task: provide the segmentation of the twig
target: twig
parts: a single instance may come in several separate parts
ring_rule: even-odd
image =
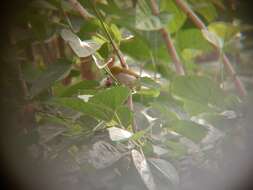
[[[244,86],[238,76],[237,76],[235,71],[227,56],[223,53],[222,52],[222,57],[223,63],[227,70],[229,74],[232,78],[234,81],[235,86],[237,89],[240,95],[241,96],[243,97],[247,95],[247,91],[245,90]],[[189,6],[189,5],[184,2],[184,0],[175,0],[176,3],[182,10],[191,20],[198,28],[202,30],[206,30],[207,28],[203,22],[192,10]],[[220,51],[218,47],[216,45],[215,48],[219,51]]]
[[[159,30],[166,44],[167,49],[172,59],[176,69],[176,73],[179,75],[184,75],[185,73],[180,59],[178,55],[175,47],[172,40],[170,35],[165,28],[162,28]],[[152,11],[155,16],[158,16],[160,13],[159,8],[157,4],[157,0],[151,0],[151,5]]]
[[[88,20],[94,18],[77,0],[68,0],[69,2],[76,11],[77,9],[77,13],[78,11],[80,15],[86,20]]]

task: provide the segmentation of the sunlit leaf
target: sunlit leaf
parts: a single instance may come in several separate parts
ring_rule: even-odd
[[[124,141],[130,138],[133,134],[130,132],[126,130],[116,127],[111,127],[106,129],[110,132],[109,133],[110,139],[113,141]]]
[[[230,23],[220,22],[214,22],[209,25],[208,24],[208,29],[209,31],[214,33],[218,36],[223,39],[224,42],[226,42],[233,38],[240,30],[239,26],[236,26]]]
[[[136,168],[142,179],[148,190],[155,190],[156,188],[156,186],[149,166],[146,160],[146,159],[143,154],[142,154],[136,150],[132,150],[131,155],[132,153],[132,156],[133,162]]]
[[[102,45],[92,40],[81,41],[79,37],[70,31],[70,30],[65,29],[61,31],[61,35],[63,39],[67,42],[78,57],[87,57],[95,53],[101,46]]]

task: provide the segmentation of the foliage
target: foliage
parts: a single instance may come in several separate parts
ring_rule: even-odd
[[[188,23],[187,16],[172,0],[161,0],[159,5],[161,14],[157,16],[153,15],[150,2],[145,0],[138,1],[136,7],[131,0],[124,1],[114,0],[91,1],[85,0],[79,1],[92,17],[86,21],[74,10],[69,1],[57,0],[37,0],[29,6],[30,13],[20,19],[20,23],[29,23],[29,27],[22,28],[26,34],[22,39],[17,38],[17,47],[21,49],[28,46],[34,49],[33,59],[28,58],[22,65],[23,74],[29,89],[29,99],[38,103],[40,108],[36,115],[37,129],[41,136],[46,125],[54,125],[49,140],[40,142],[46,146],[52,146],[48,142],[56,138],[62,138],[62,149],[67,152],[72,151],[72,155],[79,165],[84,171],[88,163],[96,168],[105,168],[115,163],[107,163],[106,159],[117,161],[122,157],[132,155],[133,163],[148,189],[160,188],[156,185],[157,172],[167,180],[171,186],[177,186],[179,182],[179,175],[177,169],[173,164],[185,156],[191,154],[191,149],[197,145],[201,151],[205,149],[204,139],[208,138],[211,132],[208,126],[219,127],[218,133],[223,134],[222,128],[218,126],[217,119],[226,118],[222,113],[229,109],[234,109],[239,102],[239,98],[220,86],[228,79],[223,71],[220,60],[216,60],[215,73],[197,65],[197,58],[215,52],[213,46],[214,40],[221,40],[225,51],[229,52],[233,46],[232,41],[236,39],[236,35],[240,30],[239,26],[224,22],[215,22],[220,14],[213,1],[197,0],[187,0],[193,10],[208,23],[208,34],[200,30]],[[109,68],[108,60],[115,60],[115,65],[120,65],[115,50],[111,45],[112,40],[119,49],[126,60],[130,68],[140,75],[133,87],[129,88],[115,79]],[[187,71],[187,76],[176,76],[171,59],[171,55],[167,53],[166,46],[159,32],[160,28],[165,28],[171,35],[179,56],[183,61],[184,67]],[[106,134],[107,127],[111,138],[108,142],[96,141],[91,152],[82,153],[82,139],[94,139],[97,131]],[[108,148],[109,154],[100,163],[96,163],[95,159],[101,157],[101,151]],[[130,94],[133,98],[134,110],[127,106]],[[58,157],[57,149],[52,148],[49,155],[55,155],[54,160]],[[91,67],[83,72],[82,68],[88,67],[84,60],[87,56]],[[114,83],[109,87],[104,84],[110,76]],[[124,147],[124,151],[118,152],[115,146],[120,144]],[[86,163],[80,158],[83,153],[90,161]],[[92,73],[95,77],[91,80],[86,80],[86,76]],[[208,147],[223,139],[217,138],[215,142],[209,142]],[[132,130],[135,122],[138,131]],[[188,144],[183,143],[183,139],[187,139]],[[209,34],[215,35],[215,39],[211,38]],[[73,146],[78,150],[73,153]],[[210,114],[213,119],[207,119]],[[161,158],[151,158],[157,156]]]

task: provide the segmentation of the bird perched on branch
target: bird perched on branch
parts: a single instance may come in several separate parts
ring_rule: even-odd
[[[125,84],[123,85],[130,87],[128,88],[133,88],[135,86],[136,82],[139,77],[140,76],[133,71],[133,70],[125,68],[123,68],[119,66],[111,66],[113,67],[109,67],[110,71],[115,78],[121,84]],[[111,85],[113,81],[112,77],[108,77],[106,81],[106,86],[110,86]]]
[[[118,66],[114,66],[110,68],[110,70],[113,75],[120,83],[125,85],[131,88],[135,85],[136,81],[139,77],[140,76],[133,71],[134,70],[123,68]]]

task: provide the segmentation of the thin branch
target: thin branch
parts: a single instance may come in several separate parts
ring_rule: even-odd
[[[101,14],[92,3],[91,1],[91,4],[101,24],[113,48],[120,62],[122,67],[124,68],[128,68],[128,66],[124,58],[123,57],[123,56],[113,39],[110,34],[110,33],[107,28],[104,22]]]
[[[185,73],[180,59],[178,55],[175,47],[172,40],[170,35],[165,28],[162,28],[159,30],[166,44],[167,49],[172,59],[176,69],[176,73],[179,75],[184,75]],[[152,11],[155,16],[158,16],[160,13],[158,5],[156,0],[151,0],[151,5]]]
[[[94,18],[77,0],[68,0],[69,2],[76,11],[77,9],[77,13],[78,11],[80,15],[86,20],[88,20]]]
[[[235,86],[237,89],[240,95],[241,96],[243,97],[247,95],[247,91],[246,91],[244,86],[238,76],[237,76],[235,71],[232,65],[227,56],[223,53],[222,52],[222,57],[223,63],[227,70],[229,74],[232,78],[234,81]],[[189,5],[184,2],[184,0],[175,0],[176,3],[182,10],[191,20],[198,28],[202,30],[206,30],[207,28],[204,23],[192,10],[189,6]],[[216,45],[215,48],[219,51],[220,51],[218,47]]]

